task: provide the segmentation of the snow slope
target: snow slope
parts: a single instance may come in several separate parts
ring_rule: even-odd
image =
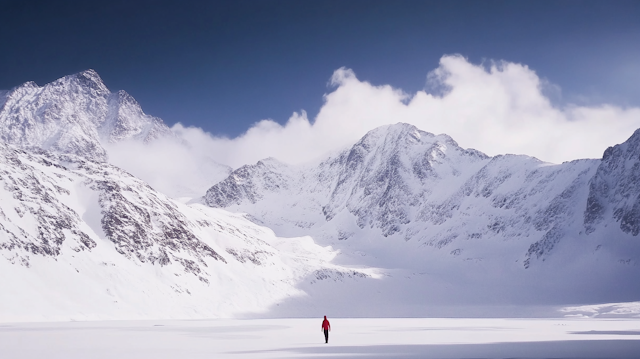
[[[376,277],[375,271],[346,268],[330,263],[336,253],[329,247],[319,247],[310,237],[280,238],[267,228],[253,224],[241,216],[195,204],[190,206],[175,201],[155,191],[145,183],[116,167],[71,155],[55,155],[48,152],[33,153],[0,143],[0,254],[4,257],[0,262],[0,321],[92,319],[175,318],[226,317],[243,313],[264,311],[268,306],[291,296],[304,295],[296,286],[303,278],[354,281]]]

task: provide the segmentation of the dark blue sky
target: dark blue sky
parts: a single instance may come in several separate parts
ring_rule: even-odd
[[[459,53],[477,63],[489,58],[523,63],[562,88],[564,103],[611,103],[619,105],[640,105],[640,1],[440,1],[131,1],[0,1],[0,89],[7,89],[32,79],[41,85],[57,78],[89,68],[96,69],[112,92],[123,88],[135,97],[147,113],[163,118],[165,122],[199,126],[212,133],[236,136],[260,119],[271,118],[283,124],[295,110],[305,109],[313,119],[322,104],[322,95],[331,90],[326,84],[334,70],[343,66],[353,69],[359,78],[377,84],[390,84],[411,93],[424,88],[427,73],[436,68],[441,55]]]

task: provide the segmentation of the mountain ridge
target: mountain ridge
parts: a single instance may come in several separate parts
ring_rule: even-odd
[[[464,238],[501,238],[530,237],[530,242],[519,258],[526,269],[537,259],[544,260],[563,237],[588,235],[584,214],[588,206],[592,206],[597,176],[610,176],[610,171],[603,169],[615,148],[607,150],[604,160],[575,160],[558,165],[548,164],[531,157],[520,155],[502,155],[490,157],[476,150],[461,149],[449,136],[429,134],[405,123],[374,129],[349,149],[323,161],[314,168],[299,166],[265,166],[263,161],[239,168],[226,179],[211,187],[204,196],[206,205],[244,212],[272,228],[281,228],[281,233],[293,234],[299,232],[296,228],[318,228],[318,232],[331,231],[324,243],[336,244],[336,240],[363,229],[378,229],[377,235],[401,237],[406,241],[417,239],[437,248],[445,247]],[[306,213],[287,213],[282,206],[296,207],[297,202],[314,203],[314,208],[305,207]],[[348,217],[335,230],[328,225],[341,213]],[[314,220],[288,221],[282,218],[295,216]],[[620,224],[624,229],[636,223],[627,219]],[[474,224],[463,218],[481,218],[482,223]],[[619,220],[636,212],[634,206],[626,216],[618,213]],[[640,189],[631,186],[634,195],[640,195]],[[627,157],[640,154],[636,148]],[[636,180],[629,176],[627,187]],[[637,131],[630,141],[640,136]],[[450,223],[461,222],[457,227]],[[264,181],[274,184],[268,187]]]
[[[349,148],[312,164],[288,165],[274,159],[240,167],[208,190],[202,201],[209,206],[245,214],[245,218],[273,229],[280,236],[310,235],[322,245],[329,245],[340,251],[339,262],[382,268],[387,279],[367,286],[354,282],[354,289],[339,285],[339,290],[350,293],[346,300],[324,294],[333,287],[313,287],[300,283],[313,299],[290,300],[284,307],[303,316],[306,307],[318,302],[334,303],[341,313],[395,313],[399,315],[437,315],[428,308],[457,307],[480,305],[511,305],[593,303],[635,300],[640,293],[634,279],[640,272],[640,242],[633,231],[633,222],[622,218],[633,218],[640,196],[635,175],[640,167],[640,146],[636,146],[638,130],[627,142],[608,149],[604,159],[582,159],[553,165],[525,155],[501,155],[490,157],[476,150],[460,148],[449,136],[432,134],[403,123],[375,128]],[[602,216],[591,231],[585,217],[596,195]],[[399,293],[388,300],[405,309],[379,310],[386,302],[373,300],[377,293]],[[362,303],[366,297],[371,303],[362,308],[352,302]],[[607,194],[595,192],[600,188],[607,188]],[[279,308],[281,315],[291,313]]]

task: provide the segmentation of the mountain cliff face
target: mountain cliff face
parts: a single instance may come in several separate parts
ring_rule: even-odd
[[[111,93],[94,70],[88,70],[73,75],[67,76],[41,87],[29,82],[0,95],[0,139],[4,142],[26,148],[35,147],[58,153],[78,155],[98,161],[107,161],[107,155],[101,143],[108,142],[116,142],[128,139],[137,139],[145,142],[163,135],[170,135],[170,130],[160,119],[144,114],[138,103],[124,91]]]
[[[613,220],[618,223],[621,230],[636,237],[640,232],[640,130],[637,130],[625,143],[610,147],[605,151],[601,162],[594,177],[590,180],[587,207],[584,213],[584,224],[588,233],[595,232],[599,225]]]

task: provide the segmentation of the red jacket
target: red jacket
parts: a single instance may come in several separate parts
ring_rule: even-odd
[[[329,321],[328,321],[325,316],[325,318],[322,323],[322,329],[326,330],[330,330],[330,325]]]

